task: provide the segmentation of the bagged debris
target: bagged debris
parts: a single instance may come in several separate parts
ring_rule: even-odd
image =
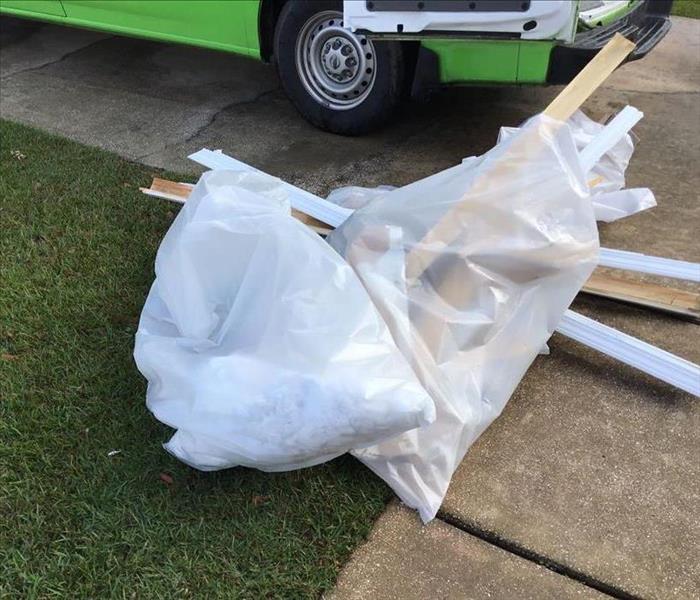
[[[628,106],[603,128],[573,113],[635,46],[617,34],[544,111],[517,130],[507,130],[492,151],[395,191],[346,188],[325,200],[216,151],[203,149],[189,157],[211,169],[234,168],[203,177],[162,244],[156,263],[157,278],[142,314],[135,353],[140,368],[149,380],[148,404],[159,419],[179,429],[166,447],[182,460],[205,470],[241,464],[268,470],[289,469],[319,463],[349,448],[428,521],[437,513],[453,472],[470,445],[497,416],[554,329],[696,395],[699,367],[566,309],[600,259],[595,217],[601,217],[601,197],[612,219],[650,202],[642,193],[609,199],[621,190],[632,145],[622,138],[643,115]],[[301,212],[337,229],[327,238],[353,268],[289,216],[288,200]],[[684,274],[697,265],[644,256],[642,271]],[[182,183],[143,192],[184,202]],[[638,262],[642,255],[607,251],[607,266]]]
[[[436,422],[369,448],[357,449],[352,453],[390,484],[405,503],[417,509],[425,522],[434,517],[443,499],[453,473],[469,447],[502,410],[510,396],[597,263],[598,234],[586,176],[581,166],[571,127],[540,114],[509,135],[485,155],[379,197],[357,211],[327,238],[329,242],[353,266],[392,332],[394,339],[436,404]]]
[[[254,173],[215,171],[204,174],[163,240],[156,258],[156,277],[144,307],[136,337],[135,358],[139,369],[148,380],[147,405],[159,420],[177,430],[165,447],[182,461],[205,471],[241,465],[272,471],[299,468],[328,460],[353,448],[361,448],[434,421],[434,405],[392,339],[390,333],[353,270],[323,240],[291,216],[287,193],[280,182]]]

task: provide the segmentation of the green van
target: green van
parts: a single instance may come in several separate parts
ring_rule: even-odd
[[[284,89],[301,114],[316,126],[336,133],[352,135],[370,131],[390,119],[401,100],[442,84],[560,84],[568,82],[616,32],[624,35],[638,44],[630,59],[639,59],[653,48],[670,29],[671,0],[99,0],[0,0],[0,13],[126,35],[194,45],[239,54],[276,64]]]

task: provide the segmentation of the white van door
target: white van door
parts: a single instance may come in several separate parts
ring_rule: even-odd
[[[353,31],[358,30],[375,33],[396,34],[412,34],[429,31],[450,32],[467,32],[489,36],[498,35],[532,40],[553,39],[568,41],[573,39],[577,23],[578,1],[566,0],[344,0],[344,24]]]

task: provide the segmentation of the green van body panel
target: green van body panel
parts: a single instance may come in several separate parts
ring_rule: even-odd
[[[530,84],[545,83],[550,63],[550,55],[555,43],[548,41],[533,41],[529,42],[521,42],[518,63],[517,83]]]
[[[544,83],[546,79],[553,42],[506,40],[464,40],[431,38],[422,42],[422,46],[438,54],[440,69],[440,82],[445,83],[473,83],[478,82],[501,83]]]
[[[264,0],[0,0],[0,13],[144,38],[180,43],[233,52],[262,60],[259,25],[260,13]],[[427,37],[420,41],[424,47],[434,52],[438,58],[441,83],[521,83],[538,84],[546,81],[553,41],[536,41],[439,38]],[[636,4],[636,0],[630,0],[629,4],[606,16],[606,21],[618,18]]]
[[[260,59],[258,24],[260,0],[66,0],[53,2],[42,0],[0,0],[0,13],[98,30],[129,36],[179,43],[232,52]],[[60,13],[56,12],[54,4],[64,7]]]
[[[41,14],[65,17],[65,13],[60,0],[3,0],[0,3],[0,9],[3,13],[12,11],[34,13],[38,19]]]
[[[233,52],[261,60],[261,46],[258,26],[262,0],[61,0],[0,0],[0,12],[20,16],[137,37],[180,43]],[[496,40],[466,40],[430,38],[422,40],[422,45],[436,53],[440,64],[440,79],[442,83],[545,83],[552,42]]]

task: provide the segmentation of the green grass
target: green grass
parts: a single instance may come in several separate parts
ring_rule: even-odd
[[[674,0],[672,10],[672,14],[675,15],[693,18],[700,18],[700,0]]]
[[[273,475],[241,468],[202,474],[179,463],[160,447],[170,434],[144,407],[145,384],[132,362],[133,339],[140,310],[151,282],[155,250],[178,209],[172,204],[140,195],[138,185],[146,185],[155,171],[102,152],[7,121],[0,126],[0,598],[208,598],[315,597],[332,585],[343,562],[365,536],[390,495],[387,486],[349,456],[315,468]],[[107,457],[110,450],[122,450],[119,455]]]

